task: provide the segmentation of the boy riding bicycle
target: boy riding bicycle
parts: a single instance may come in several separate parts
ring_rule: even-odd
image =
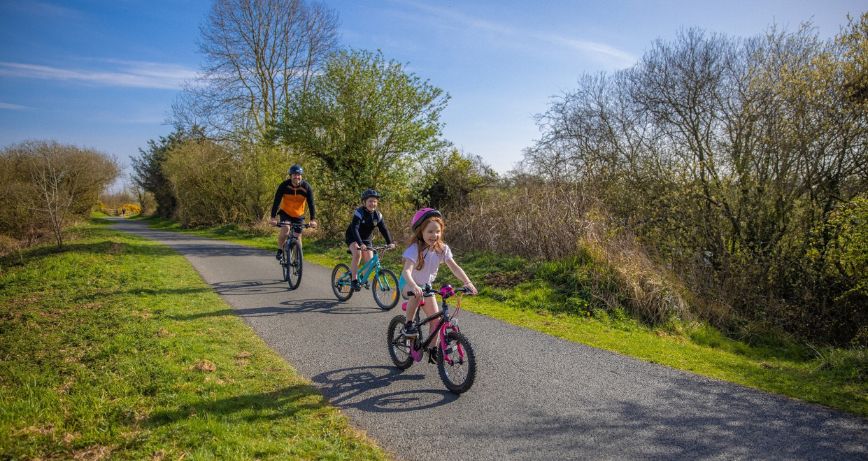
[[[351,282],[353,291],[361,291],[361,284],[357,278],[359,265],[363,257],[366,263],[373,257],[372,246],[372,235],[374,227],[377,227],[384,238],[388,247],[393,248],[394,244],[381,213],[377,209],[380,195],[375,189],[367,189],[361,195],[362,205],[354,210],[352,220],[345,233],[345,241],[352,256],[351,267]]]

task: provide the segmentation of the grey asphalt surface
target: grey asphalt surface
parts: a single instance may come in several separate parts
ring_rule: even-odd
[[[141,222],[118,220],[113,227],[165,243],[186,257],[202,276],[273,349],[313,383],[361,429],[401,460],[650,459],[868,459],[868,420],[818,406],[686,373],[566,341],[464,311],[459,314],[462,330],[475,346],[478,362],[477,381],[469,392],[457,398],[445,389],[434,366],[423,361],[402,372],[392,366],[386,347],[386,328],[390,319],[401,312],[400,306],[386,313],[378,308],[367,289],[355,294],[347,303],[337,303],[329,286],[331,269],[306,263],[300,289],[288,292],[273,253],[183,234],[153,230]]]

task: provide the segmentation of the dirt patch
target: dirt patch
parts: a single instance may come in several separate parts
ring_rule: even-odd
[[[81,436],[79,432],[74,432],[72,433],[65,433],[62,439],[65,444],[69,445]]]
[[[108,250],[109,255],[110,254],[119,254],[123,252],[125,246],[123,243],[113,242],[112,242]]]
[[[508,272],[497,272],[489,273],[482,277],[486,286],[498,288],[511,288],[530,279],[532,277],[528,273],[516,271],[512,271]]]
[[[73,459],[85,461],[95,461],[104,459],[109,457],[114,448],[109,446],[95,445],[82,450],[79,450],[73,453]]]
[[[40,435],[45,436],[54,434],[54,425],[46,425],[44,426],[29,426],[25,428],[19,430],[15,432],[15,435],[24,436]]]
[[[216,371],[217,367],[214,363],[208,360],[201,360],[195,364],[193,368],[199,371],[208,373]]]

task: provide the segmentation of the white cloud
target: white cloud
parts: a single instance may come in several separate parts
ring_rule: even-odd
[[[68,7],[40,1],[32,0],[27,1],[13,1],[5,3],[1,6],[10,10],[22,12],[33,16],[46,17],[54,17],[81,20],[84,16],[79,10]]]
[[[29,107],[15,104],[0,102],[0,110],[25,110],[30,109]]]
[[[582,52],[594,55],[607,61],[611,61],[620,67],[625,67],[631,65],[637,61],[636,57],[629,53],[603,43],[584,40],[579,40],[567,37],[548,34],[532,34],[535,38],[555,44],[558,44],[578,50]]]
[[[0,61],[0,77],[31,78],[61,81],[69,81],[100,85],[112,86],[161,89],[181,89],[185,81],[194,79],[197,75],[196,71],[179,65],[137,61],[106,61],[117,68],[108,70],[95,70],[69,69],[25,63],[5,62]]]
[[[394,0],[400,4],[406,5],[428,14],[430,18],[445,20],[448,25],[459,25],[481,31],[497,34],[523,44],[529,39],[575,50],[616,67],[626,67],[636,62],[637,58],[627,52],[606,44],[597,42],[533,31],[522,30],[494,22],[480,19],[443,8],[439,8],[412,0]]]

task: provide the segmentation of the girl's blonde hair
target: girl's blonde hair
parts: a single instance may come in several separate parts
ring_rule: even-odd
[[[423,221],[422,224],[417,227],[413,237],[409,240],[409,245],[416,243],[418,251],[415,270],[420,270],[423,268],[424,264],[423,250],[428,247],[423,238],[423,232],[430,222],[439,223],[441,232],[438,241],[429,249],[438,253],[442,253],[445,248],[445,244],[443,240],[443,236],[445,232],[445,221],[440,216],[432,216]]]

